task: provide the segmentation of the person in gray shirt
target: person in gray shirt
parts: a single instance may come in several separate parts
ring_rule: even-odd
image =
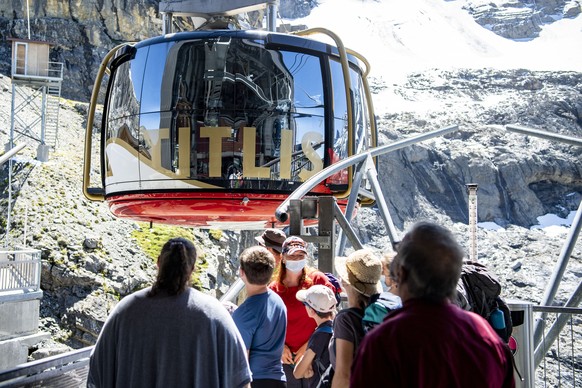
[[[106,321],[90,357],[87,387],[213,387],[226,388],[250,386],[251,374],[246,355],[245,345],[230,315],[219,301],[190,287],[190,277],[195,268],[196,249],[193,243],[183,238],[172,238],[164,245],[158,259],[158,273],[155,283],[150,287],[127,296],[115,306]]]

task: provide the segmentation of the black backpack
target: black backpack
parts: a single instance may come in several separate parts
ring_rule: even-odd
[[[455,303],[466,310],[472,311],[486,319],[505,342],[509,340],[513,327],[509,308],[504,300],[500,297],[501,289],[501,285],[495,276],[483,264],[472,261],[464,261],[460,279],[457,288],[457,300]]]

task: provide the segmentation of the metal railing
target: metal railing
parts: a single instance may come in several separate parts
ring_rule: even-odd
[[[13,69],[12,76],[13,78],[24,77],[34,79],[46,79],[63,80],[63,75],[64,63],[60,62],[53,62],[49,61],[46,68],[41,68],[33,69],[36,71],[31,71],[31,67],[21,66],[17,66],[13,61]]]
[[[582,308],[557,307],[553,306],[539,306],[533,305],[533,313],[542,313],[533,319],[543,327],[541,342],[537,346],[534,354],[536,387],[582,387]]]
[[[41,260],[41,252],[37,250],[22,250],[18,251],[0,251],[0,292],[21,290],[24,291],[36,291],[40,290]]]
[[[9,370],[0,372],[0,387],[20,387],[24,388],[43,387],[86,387],[87,383],[87,379],[89,359],[93,346],[84,348],[21,365]]]

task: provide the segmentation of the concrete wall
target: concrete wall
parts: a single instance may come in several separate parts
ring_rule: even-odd
[[[18,292],[0,293],[0,370],[5,370],[27,361],[29,348],[41,341],[50,337],[49,333],[38,333],[40,299],[42,298],[42,291],[37,291],[28,293]]]
[[[19,337],[4,341],[0,341],[0,371],[6,370],[27,362],[29,353],[29,348],[42,341],[51,338],[49,333],[40,332],[31,335]]]
[[[0,296],[0,340],[4,340],[24,335],[28,335],[34,333],[38,330],[39,314],[40,298],[28,300],[6,302],[2,300],[2,296]]]

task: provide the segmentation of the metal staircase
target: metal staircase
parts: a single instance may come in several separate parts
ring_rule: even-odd
[[[45,125],[44,132],[44,144],[50,147],[54,150],[56,147],[58,140],[59,113],[61,90],[61,82],[52,82],[46,85]]]

